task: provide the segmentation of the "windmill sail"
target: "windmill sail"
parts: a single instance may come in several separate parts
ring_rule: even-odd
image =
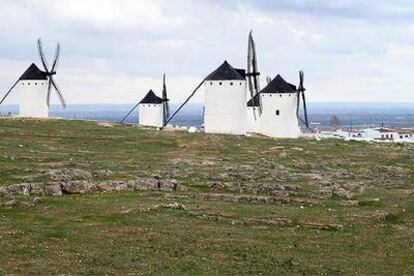
[[[309,125],[307,109],[306,101],[305,97],[305,93],[306,89],[304,87],[304,73],[301,69],[301,71],[299,71],[299,83],[297,91],[297,111],[296,109],[297,116],[305,125],[307,129],[309,129]],[[302,98],[303,107],[304,119],[301,118],[299,113],[300,105],[300,101]]]
[[[246,74],[248,82],[248,87],[250,94],[251,99],[253,99],[260,91],[260,84],[259,77],[260,73],[258,71],[257,59],[256,48],[252,33],[252,31],[250,31],[248,40],[248,44],[247,67],[247,72]],[[259,115],[262,111],[262,104],[259,96]],[[254,114],[255,120],[256,118],[256,114]]]
[[[66,107],[66,102],[64,98],[62,93],[58,87],[56,81],[53,76],[56,74],[56,71],[59,60],[60,54],[60,44],[58,43],[51,69],[49,71],[49,67],[46,59],[44,53],[41,39],[39,37],[38,42],[38,52],[45,72],[48,77],[49,82],[48,83],[47,99],[46,99],[48,107],[50,104],[50,99],[52,86],[54,88],[61,103],[64,108]]]
[[[168,119],[161,128],[161,131],[180,111],[190,100],[195,94],[202,85],[204,84],[205,80],[204,78],[201,83],[196,87],[190,95],[181,105]]]
[[[165,124],[167,121],[170,115],[170,113],[169,100],[167,96],[166,80],[166,76],[164,73],[163,78],[163,88],[162,92],[163,110],[163,116],[164,116],[163,120],[163,124]]]
[[[21,79],[17,80],[11,88],[7,91],[5,95],[0,101],[0,105],[2,104],[9,95],[11,92],[13,90],[20,80]]]

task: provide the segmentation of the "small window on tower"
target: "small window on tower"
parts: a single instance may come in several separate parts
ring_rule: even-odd
[[[280,111],[278,110],[276,110],[276,116],[279,116],[280,115]]]
[[[22,85],[24,85],[23,81],[21,84]]]
[[[213,82],[210,82],[210,85],[213,85]]]
[[[233,86],[233,82],[230,82],[230,85]]]
[[[222,82],[219,82],[219,85],[222,85]]]
[[[37,85],[37,82],[35,82],[35,85]]]
[[[28,82],[28,85],[30,85],[30,82]]]
[[[242,84],[242,82],[240,82],[240,87]]]
[[[281,97],[282,97],[282,94],[278,95]]]

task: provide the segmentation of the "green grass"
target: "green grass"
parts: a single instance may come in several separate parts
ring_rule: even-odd
[[[20,204],[13,207],[0,207],[0,275],[17,274],[263,274],[357,274],[414,275],[414,146],[407,144],[374,144],[329,140],[318,142],[310,140],[280,140],[219,135],[193,134],[176,131],[162,132],[125,125],[104,126],[91,122],[55,120],[43,121],[0,119],[0,186],[26,182],[48,182],[53,180],[45,173],[51,169],[78,168],[92,172],[109,169],[109,174],[96,174],[91,181],[131,179],[156,176],[179,181],[180,189],[176,192],[129,192],[92,194],[57,197],[42,197],[34,207],[26,207]],[[219,193],[231,196],[244,195],[274,196],[267,187],[294,191],[289,194],[275,196],[289,200],[282,204],[271,204],[222,200],[201,200],[199,193]],[[329,185],[338,185],[352,192],[352,201],[338,196],[319,198],[315,195]],[[153,206],[178,202],[187,206],[184,211]],[[341,230],[322,230],[308,225],[343,225]],[[290,220],[287,225],[271,225],[267,221]],[[16,197],[17,202],[32,201],[34,197]],[[293,200],[306,200],[313,203],[301,204]],[[250,189],[255,187],[265,187],[260,190]]]

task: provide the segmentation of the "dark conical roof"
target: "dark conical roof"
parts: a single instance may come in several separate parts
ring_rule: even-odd
[[[260,91],[260,93],[293,93],[297,92],[296,87],[296,86],[287,82],[279,75],[277,75],[265,88]]]
[[[39,69],[33,62],[29,67],[23,74],[19,79],[20,80],[47,80],[47,74]]]
[[[243,80],[246,78],[243,76],[226,61],[223,61],[225,62],[221,65],[214,71],[209,75],[207,76],[206,80]]]
[[[161,104],[163,102],[161,98],[155,95],[155,94],[151,89],[146,95],[140,102],[140,104]]]

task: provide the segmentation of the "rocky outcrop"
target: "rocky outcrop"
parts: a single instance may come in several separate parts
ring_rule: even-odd
[[[112,180],[99,182],[95,182],[83,180],[70,181],[64,182],[42,183],[28,183],[16,184],[0,188],[0,196],[13,196],[22,195],[26,196],[30,195],[39,196],[60,196],[63,194],[82,194],[96,192],[108,192],[131,191],[160,190],[161,191],[173,191],[177,190],[178,182],[174,180],[162,180],[154,178],[142,178],[137,180],[127,181],[116,181]]]
[[[233,194],[215,193],[189,193],[183,195],[169,194],[165,195],[165,198],[177,198],[181,197],[188,198],[195,198],[199,200],[208,201],[230,202],[239,203],[265,204],[274,205],[280,205],[295,204],[305,206],[309,206],[318,204],[318,201],[314,200],[310,200],[297,198],[289,198],[272,196],[252,195],[245,195],[241,194],[237,195]]]
[[[62,169],[58,169],[50,170],[45,174],[51,179],[57,181],[80,180],[88,180],[92,179],[93,175],[90,171],[82,170],[84,169],[74,168],[64,168]]]

